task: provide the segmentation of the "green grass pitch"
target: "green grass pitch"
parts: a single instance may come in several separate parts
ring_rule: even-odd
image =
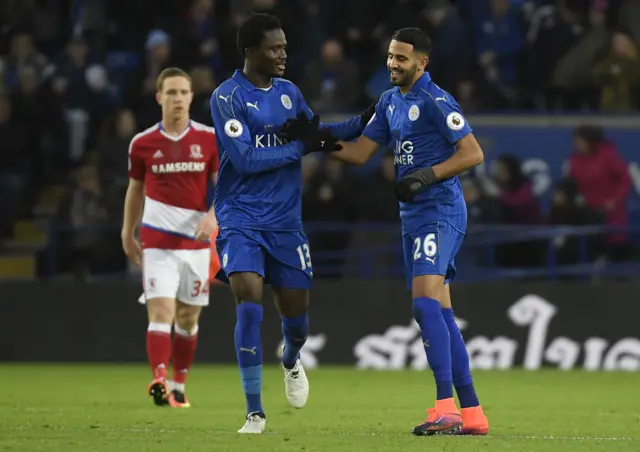
[[[243,423],[244,403],[237,368],[196,365],[189,378],[188,392],[193,408],[180,410],[154,407],[146,392],[150,372],[145,366],[129,365],[0,365],[0,383],[4,391],[0,401],[0,451],[95,452],[109,451],[124,452],[165,451],[206,452],[295,451],[314,452],[477,451],[563,451],[640,451],[640,389],[638,373],[601,373],[542,371],[474,372],[481,400],[490,419],[491,431],[488,437],[412,437],[411,427],[423,419],[425,407],[433,402],[434,386],[430,372],[404,371],[372,372],[338,367],[325,367],[309,372],[311,394],[307,406],[301,410],[290,409],[285,399],[282,373],[276,366],[265,369],[263,397],[268,421],[266,434],[256,437],[241,436],[236,433]]]

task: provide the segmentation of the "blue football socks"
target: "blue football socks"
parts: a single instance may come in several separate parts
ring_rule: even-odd
[[[285,345],[283,353],[282,362],[285,368],[289,369],[293,368],[297,359],[299,359],[301,349],[304,345],[307,339],[309,328],[309,319],[307,313],[298,317],[290,318],[282,317],[282,331]]]
[[[422,339],[429,364],[433,372],[436,384],[437,394],[437,400],[453,398],[453,387],[450,338],[449,334],[449,330],[442,315],[440,304],[437,300],[425,297],[418,297],[413,299],[413,314],[421,329]]]
[[[450,336],[451,356],[453,383],[462,408],[474,407],[479,405],[479,401],[476,393],[471,374],[469,357],[463,337],[455,321],[453,309],[449,308],[442,308],[442,315],[448,328]]]
[[[237,307],[237,321],[234,332],[234,339],[239,368],[247,406],[247,413],[263,412],[261,401],[262,371],[262,359],[261,324],[263,317],[263,308],[261,304],[250,302],[241,302]]]

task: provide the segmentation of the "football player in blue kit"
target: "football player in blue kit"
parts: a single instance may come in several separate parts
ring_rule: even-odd
[[[281,316],[284,345],[282,361],[285,377],[285,394],[292,407],[301,408],[306,404],[309,392],[309,383],[299,357],[309,331],[308,307],[310,287],[313,273],[309,245],[302,229],[301,197],[302,191],[301,157],[310,152],[332,150],[338,139],[352,140],[360,135],[375,109],[375,103],[360,115],[340,123],[319,125],[319,119],[310,110],[296,85],[282,78],[287,56],[285,35],[277,18],[266,14],[252,14],[240,25],[237,36],[237,45],[244,58],[244,68],[237,71],[214,91],[211,98],[211,112],[220,154],[220,166],[214,200],[219,233],[216,243],[224,274],[228,279],[237,304],[237,321],[234,334],[235,347],[247,406],[246,421],[239,433],[259,434],[265,430],[266,420],[261,400],[262,356],[261,334],[263,285],[267,283],[272,286],[276,307]],[[290,141],[282,137],[296,132],[296,123],[287,124],[287,119],[301,118],[313,125],[313,133],[305,133],[304,138]]]
[[[395,191],[400,204],[405,269],[408,288],[412,291],[414,317],[419,324],[427,358],[435,378],[436,388],[436,405],[429,409],[427,419],[412,430],[415,435],[453,434],[487,435],[489,425],[478,399],[471,376],[469,358],[461,333],[454,320],[449,284],[454,279],[456,270],[454,259],[463,241],[467,222],[467,212],[458,175],[483,162],[483,153],[458,105],[451,95],[432,81],[427,70],[432,40],[418,28],[406,28],[395,32],[389,47],[387,63],[393,88],[382,94],[378,102],[374,114],[362,135],[353,143],[338,142],[331,156],[348,163],[363,164],[381,147],[393,142],[397,182]],[[462,409],[458,411],[453,396],[454,386]],[[313,133],[316,128],[307,121],[307,133]]]

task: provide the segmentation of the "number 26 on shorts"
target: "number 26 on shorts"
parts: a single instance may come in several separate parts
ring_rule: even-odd
[[[430,233],[423,237],[425,238],[416,237],[414,244],[414,250],[413,257],[414,261],[423,258],[423,255],[426,260],[434,261],[438,250],[437,248],[436,233]]]

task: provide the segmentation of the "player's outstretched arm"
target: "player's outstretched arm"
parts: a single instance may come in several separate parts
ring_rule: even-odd
[[[341,150],[330,154],[331,157],[349,164],[362,165],[366,163],[373,155],[379,147],[377,143],[368,138],[367,136],[361,135],[356,142],[339,142],[339,144],[342,148]]]
[[[321,123],[319,128],[328,130],[332,136],[339,140],[350,141],[355,139],[360,136],[369,121],[376,111],[377,100],[365,109],[361,114],[340,122],[330,123]],[[299,89],[296,86],[296,93],[298,109],[298,114],[303,113],[309,119],[313,118],[314,114],[306,102]]]
[[[226,153],[237,171],[242,174],[260,173],[278,168],[299,160],[302,156],[304,149],[303,143],[299,141],[272,147],[256,148],[251,141],[250,129],[245,116],[245,107],[240,102],[238,97],[231,94],[224,96],[217,89],[213,94],[211,100],[211,113],[215,129],[221,131],[216,135],[221,145],[221,151]]]
[[[329,130],[333,136],[340,140],[349,141],[358,137],[362,132],[366,123],[363,126],[360,116],[356,116],[344,121],[333,123],[321,123],[321,128]]]

